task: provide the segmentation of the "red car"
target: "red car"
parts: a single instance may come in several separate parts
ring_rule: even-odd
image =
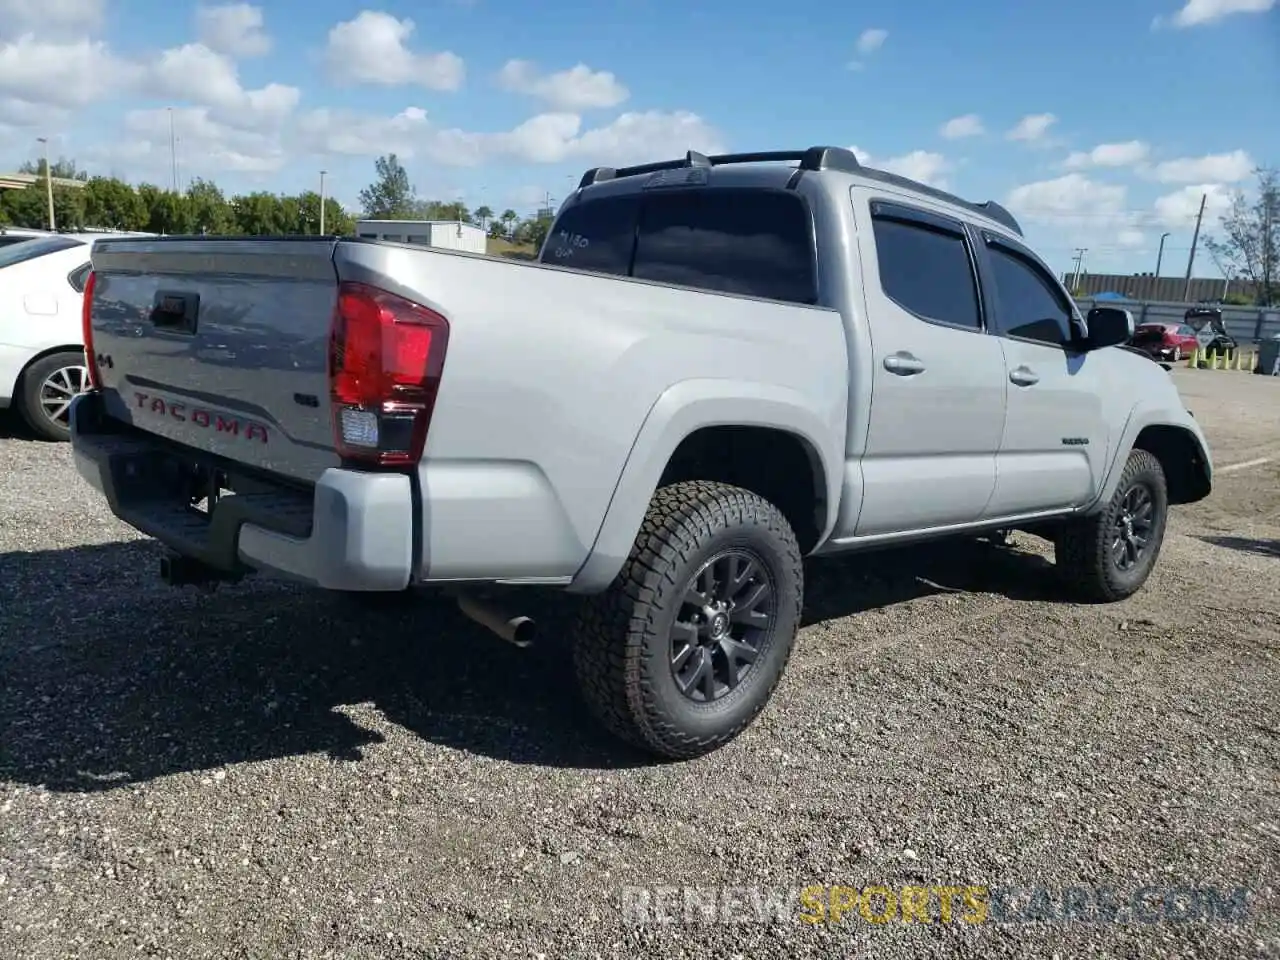
[[[1145,323],[1137,326],[1131,341],[1132,346],[1149,354],[1153,359],[1179,361],[1188,356],[1197,348],[1197,338],[1194,330],[1185,323],[1168,322],[1170,323]]]

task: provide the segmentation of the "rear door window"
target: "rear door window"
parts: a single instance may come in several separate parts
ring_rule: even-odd
[[[702,289],[800,303],[817,302],[811,223],[806,206],[796,194],[759,190],[707,189],[654,193],[645,199],[632,273],[637,278],[690,286]]]
[[[585,201],[568,208],[559,219],[547,240],[541,260],[546,263],[621,276],[628,275],[631,267],[638,208],[638,197],[633,195]]]

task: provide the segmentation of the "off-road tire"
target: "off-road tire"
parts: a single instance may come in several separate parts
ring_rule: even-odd
[[[85,362],[84,353],[67,351],[49,355],[33,363],[23,371],[18,398],[18,411],[28,428],[43,440],[64,442],[70,439],[70,426],[52,420],[46,415],[41,402],[41,390],[46,379],[60,368],[71,366],[83,366]]]
[[[1136,593],[1145,583],[1157,562],[1168,521],[1168,495],[1165,473],[1156,457],[1145,450],[1136,449],[1130,452],[1115,492],[1104,509],[1093,515],[1069,521],[1061,526],[1055,539],[1056,565],[1070,593],[1077,599],[1088,602],[1112,602],[1124,599]],[[1116,521],[1123,508],[1126,495],[1139,483],[1149,488],[1154,505],[1154,519],[1148,546],[1133,568],[1127,571],[1120,569],[1113,560],[1112,546]]]
[[[662,488],[654,494],[630,555],[610,587],[582,603],[574,632],[573,661],[578,684],[589,709],[612,733],[647,752],[665,759],[686,759],[706,754],[734,739],[765,707],[784,672],[800,622],[803,596],[802,556],[792,528],[777,507],[751,491],[720,483],[691,480]],[[759,645],[760,655],[740,684],[718,700],[698,703],[682,695],[673,675],[670,655],[672,626],[679,613],[686,586],[704,563],[727,549],[748,550],[765,568],[775,591],[772,626]]]

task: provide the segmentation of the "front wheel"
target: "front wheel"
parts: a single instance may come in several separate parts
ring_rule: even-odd
[[[584,602],[575,634],[574,661],[579,685],[590,709],[615,735],[653,754],[672,760],[706,754],[735,738],[765,707],[786,666],[800,621],[803,591],[802,557],[792,528],[774,505],[748,490],[714,482],[694,481],[665,486],[655,494],[629,557],[610,588]]]
[[[70,424],[69,411],[72,401],[89,387],[89,376],[83,352],[60,352],[43,358],[31,364],[23,373],[19,407],[21,415],[30,428],[43,439],[66,442],[70,436]]]
[[[1115,491],[1104,509],[1094,515],[1069,521],[1060,528],[1055,545],[1057,566],[1072,591],[1082,600],[1105,602],[1121,600],[1137,592],[1146,582],[1158,558],[1167,524],[1168,496],[1165,474],[1158,460],[1146,450],[1132,450]]]

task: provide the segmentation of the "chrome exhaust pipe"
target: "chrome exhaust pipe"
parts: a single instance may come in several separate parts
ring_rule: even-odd
[[[463,614],[507,642],[517,647],[524,648],[531,646],[534,641],[537,630],[534,620],[526,616],[516,615],[497,606],[461,593],[457,598],[457,605]]]

